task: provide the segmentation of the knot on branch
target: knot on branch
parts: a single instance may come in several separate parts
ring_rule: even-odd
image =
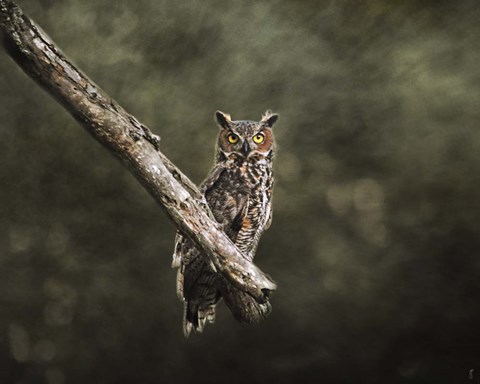
[[[150,129],[141,123],[133,116],[129,114],[129,120],[131,124],[128,130],[129,135],[134,141],[138,141],[142,138],[144,139],[154,146],[154,147],[158,152],[161,140],[160,136],[153,134]]]

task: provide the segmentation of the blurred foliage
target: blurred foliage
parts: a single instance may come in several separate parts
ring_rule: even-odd
[[[0,383],[9,383],[266,383],[316,382],[333,383],[465,383],[470,369],[480,370],[480,314],[476,297],[480,289],[480,132],[477,127],[480,116],[480,7],[477,1],[218,1],[20,0],[20,5],[92,79],[162,138],[161,149],[192,179],[200,183],[211,165],[217,132],[212,116],[216,108],[232,114],[234,119],[256,119],[269,107],[282,116],[276,130],[278,145],[273,227],[263,236],[256,261],[278,281],[279,289],[273,298],[274,312],[264,323],[252,328],[236,323],[222,304],[215,326],[209,326],[204,334],[184,340],[181,330],[182,306],[175,294],[175,272],[169,268],[175,228],[144,190],[112,156],[93,141],[71,117],[0,52]]]

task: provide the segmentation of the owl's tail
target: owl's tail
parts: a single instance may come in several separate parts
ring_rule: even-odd
[[[195,300],[189,300],[184,303],[184,311],[183,330],[185,337],[188,337],[192,331],[199,333],[203,332],[204,327],[206,323],[215,323],[216,310],[215,308],[219,300],[218,298],[213,304],[209,304],[201,303]]]
[[[221,292],[224,300],[226,304],[237,321],[250,324],[254,324],[259,322],[266,318],[270,313],[272,309],[271,305],[267,296],[265,303],[260,303],[248,294],[238,289],[224,280]]]

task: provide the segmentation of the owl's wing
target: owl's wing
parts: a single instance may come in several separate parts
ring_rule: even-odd
[[[201,193],[204,195],[212,188],[213,188],[219,179],[221,175],[225,170],[226,169],[224,165],[220,163],[214,165],[214,166],[209,173],[206,179],[201,183],[199,188]]]
[[[201,185],[201,191],[206,198],[212,210],[216,220],[222,225],[225,232],[230,239],[235,242],[238,234],[242,227],[246,214],[248,206],[248,198],[247,193],[241,193],[235,194],[225,193],[224,181],[224,172],[226,168],[224,164],[220,163],[214,166],[207,178]]]
[[[172,268],[178,268],[177,279],[177,294],[183,301],[184,297],[184,278],[185,266],[198,257],[200,253],[188,238],[179,231],[177,231],[176,236],[172,264]],[[212,169],[206,179],[200,186],[200,192],[204,195],[215,185],[225,168],[221,165],[217,164]]]
[[[178,268],[176,285],[176,289],[178,297],[183,301],[184,299],[184,267],[185,261],[189,259],[189,254],[194,252],[195,248],[191,246],[190,241],[186,237],[182,235],[180,231],[177,231],[175,240],[175,244],[172,264],[172,268]]]
[[[247,201],[246,196],[239,195],[235,198],[227,194],[219,195],[215,193],[216,188],[222,189],[221,182],[222,174],[226,169],[224,164],[219,163],[215,165],[204,182],[201,184],[200,189],[202,193],[209,202],[210,206],[216,205],[220,205],[222,209],[212,209],[216,219],[219,223],[223,224],[224,230],[229,237],[235,242],[235,237],[241,227],[245,216],[247,205]]]
[[[172,263],[172,268],[179,268],[182,262],[183,255],[186,251],[186,247],[187,239],[182,235],[180,231],[177,231],[176,233],[174,251]]]
[[[192,248],[192,244],[186,237],[182,235],[180,231],[177,231],[175,240],[175,244],[172,264],[172,268],[177,268],[181,266],[183,260],[188,263],[188,257],[191,252]],[[217,164],[211,171],[205,181],[203,181],[199,188],[203,196],[216,182],[219,178],[224,169],[224,167]]]
[[[270,225],[271,227],[273,216],[273,208],[271,202],[269,202],[269,208],[267,214],[268,215],[266,221],[266,223],[264,229],[265,230],[269,229]]]

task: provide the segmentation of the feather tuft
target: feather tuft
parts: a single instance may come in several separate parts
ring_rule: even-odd
[[[270,110],[267,110],[262,116],[261,120],[260,122],[265,124],[270,127],[272,127],[278,119],[279,115],[274,113]]]

